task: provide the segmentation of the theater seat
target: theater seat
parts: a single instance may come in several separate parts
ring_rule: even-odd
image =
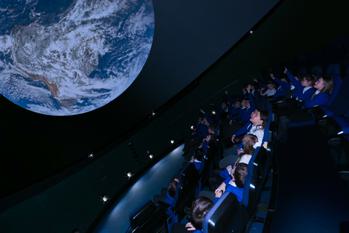
[[[148,202],[143,208],[130,218],[130,224],[131,222],[129,229],[128,228],[127,233],[139,233],[158,232],[162,232],[166,233],[168,230],[167,223],[168,217],[166,213],[167,206],[160,203],[159,204],[151,202]]]
[[[192,202],[195,198],[196,192],[196,187],[198,186],[199,182],[200,176],[195,167],[193,163],[188,163],[186,167],[184,169],[181,174],[180,181],[180,189],[178,193],[178,199],[174,209],[177,214],[178,214],[180,219],[185,216],[185,207],[190,207]]]
[[[225,192],[215,205],[211,209],[206,216],[203,225],[203,233],[219,233],[232,232],[236,233],[243,232],[247,224],[248,220],[248,215],[245,207],[240,204],[234,195],[228,192]]]
[[[153,213],[154,213],[157,208],[156,204],[154,202],[150,201],[149,202],[145,204],[143,208],[142,208],[136,213],[132,216],[130,218],[130,222],[131,226],[136,226],[141,224]]]
[[[333,78],[333,89],[331,95],[330,101],[330,105],[335,101],[338,95],[342,85],[341,72],[341,66],[338,64],[329,64],[327,68],[327,72],[325,72]]]

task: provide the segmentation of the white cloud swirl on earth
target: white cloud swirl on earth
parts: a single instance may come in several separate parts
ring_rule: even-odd
[[[6,90],[4,96],[16,103],[23,99],[35,102],[27,105],[27,108],[33,111],[49,115],[72,115],[87,112],[107,104],[121,94],[134,80],[141,70],[148,56],[151,47],[152,37],[146,37],[145,33],[149,27],[154,29],[154,13],[145,12],[148,2],[141,3],[135,0],[76,0],[72,6],[64,13],[58,22],[50,25],[43,25],[37,20],[26,26],[19,26],[13,29],[9,35],[0,35],[0,53],[10,55],[12,62],[5,62],[0,60],[0,90]],[[124,63],[120,66],[115,62],[106,70],[107,78],[90,77],[92,71],[96,70],[100,61],[100,58],[116,49],[111,42],[116,39],[120,41],[127,41],[128,46],[119,52],[117,59]],[[137,11],[133,11],[120,21],[114,21],[125,12],[129,12],[128,7],[141,4]],[[89,99],[90,105],[81,107],[78,103],[85,99]],[[58,109],[55,104],[60,103]],[[32,85],[33,81],[37,85]]]

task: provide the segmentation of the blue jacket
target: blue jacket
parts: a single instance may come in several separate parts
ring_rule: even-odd
[[[245,125],[233,133],[235,135],[238,137],[244,135],[251,129],[252,125],[253,124],[249,122],[248,121]]]
[[[293,96],[298,99],[301,99],[302,92],[303,90],[303,86],[302,86],[300,81],[296,79],[294,75],[289,71],[287,73],[287,77],[290,82],[295,88],[293,91]]]
[[[204,167],[204,163],[201,161],[200,162],[194,161],[194,165],[199,174],[201,173]]]
[[[205,138],[208,134],[208,127],[206,125],[199,123],[198,123],[196,127],[196,131],[195,136],[200,139],[201,139]]]
[[[309,99],[304,102],[304,107],[307,108],[311,108],[317,106],[321,106],[325,107],[329,105],[330,101],[330,95],[328,93],[324,92],[320,92],[320,93],[315,95],[315,94]]]
[[[248,122],[249,122],[251,115],[251,114],[254,110],[254,108],[250,107],[251,108],[240,109],[239,116],[240,121],[244,124]]]
[[[230,106],[232,107],[229,107],[229,112],[228,110],[229,118],[233,120],[237,118],[239,115],[240,108],[235,108],[234,106]]]
[[[303,89],[300,95],[300,100],[305,101],[303,102],[309,101],[312,97],[316,90],[316,89],[312,87],[308,89],[308,90],[303,93]]]
[[[274,96],[275,97],[283,97],[287,96],[288,92],[290,89],[290,84],[286,82],[280,80],[276,78],[273,80],[276,82],[279,87],[278,87],[276,92]]]
[[[295,88],[293,92],[294,93],[294,97],[305,102],[310,100],[314,93],[315,93],[316,89],[312,87],[305,92],[303,94],[304,87],[302,86],[300,81],[295,78],[293,74],[289,71],[287,72],[287,76],[291,83]]]

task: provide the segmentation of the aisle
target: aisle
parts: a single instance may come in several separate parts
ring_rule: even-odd
[[[279,189],[277,197],[277,210],[273,216],[271,231],[273,233],[339,233],[339,226],[341,221],[349,220],[349,194],[344,191],[343,185],[337,177],[328,152],[327,143],[317,128],[312,127],[289,130],[289,136],[288,143],[282,146],[277,154],[279,163]]]

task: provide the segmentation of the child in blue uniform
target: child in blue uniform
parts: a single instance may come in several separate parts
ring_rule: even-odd
[[[231,138],[231,142],[235,143],[239,142],[239,138],[243,137],[246,134],[252,134],[256,136],[258,140],[256,144],[255,143],[255,148],[262,145],[264,134],[264,126],[266,123],[268,119],[268,112],[256,109],[256,110],[251,113],[250,118],[250,122],[238,130],[234,132],[234,133]]]
[[[308,99],[304,101],[304,107],[308,109],[308,108],[312,108],[317,106],[321,106],[325,107],[329,105],[330,99],[330,95],[332,90],[333,82],[331,77],[327,76],[322,76],[324,77],[321,77],[315,82],[314,87],[316,90],[314,94]]]
[[[270,76],[273,81],[278,85],[278,88],[277,88],[275,93],[273,97],[275,99],[280,99],[286,97],[287,97],[288,94],[290,90],[290,85],[285,77],[282,76],[280,79],[275,77],[276,76],[272,73],[271,72]]]
[[[221,197],[224,192],[230,192],[236,196],[238,201],[241,203],[243,198],[243,190],[245,182],[245,179],[248,173],[248,165],[245,163],[238,163],[236,167],[232,177],[230,179],[226,179],[215,191],[215,194],[216,200]]]
[[[313,77],[309,75],[303,75],[303,77],[299,80],[286,68],[285,67],[284,72],[287,76],[289,80],[294,87],[293,94],[294,92],[294,98],[299,101],[308,101],[314,93],[316,90],[313,86]]]
[[[193,203],[192,208],[192,212],[190,218],[190,222],[188,222],[185,226],[185,230],[183,229],[185,225],[176,225],[173,231],[175,233],[182,233],[186,232],[195,233],[202,233],[203,222],[207,214],[213,206],[213,202],[209,199],[205,197],[198,197]]]
[[[231,156],[226,157],[220,161],[220,167],[223,168],[220,172],[219,175],[222,179],[229,179],[230,177],[234,172],[237,165],[242,162],[248,164],[251,158],[254,151],[254,146],[258,140],[256,136],[251,134],[248,134],[243,137],[242,142],[242,147],[238,152],[238,157],[236,161],[232,159],[235,159]]]

